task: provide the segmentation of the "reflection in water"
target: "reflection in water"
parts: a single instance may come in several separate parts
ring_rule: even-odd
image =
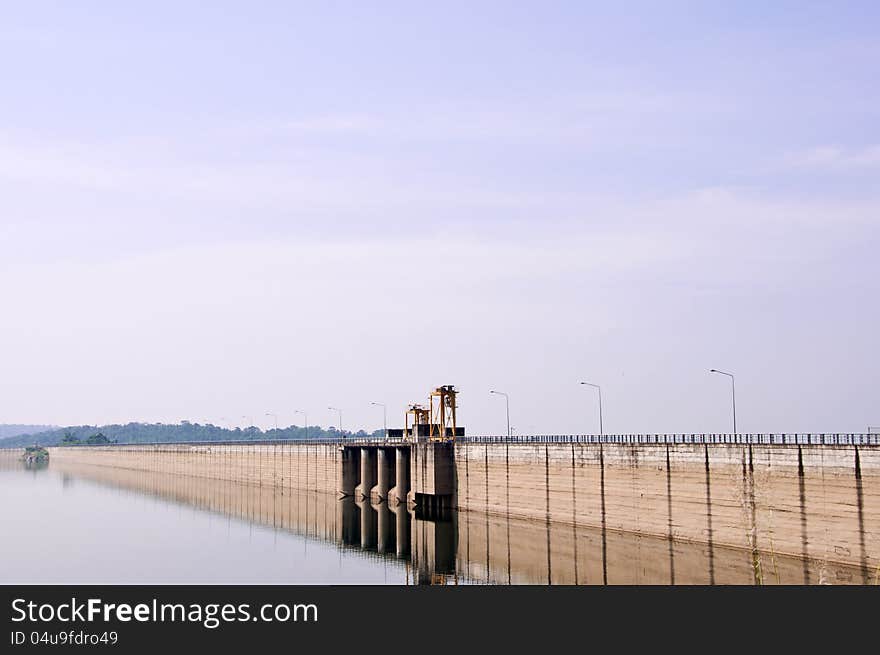
[[[402,504],[391,507],[385,502],[373,503],[347,498],[335,500],[342,545],[348,547],[354,547],[380,555],[405,560],[409,563],[407,582],[422,584],[459,582],[456,576],[456,542],[455,513],[451,512],[426,518]]]
[[[79,492],[78,480],[88,481],[87,487],[99,489],[96,502],[100,507],[109,489],[126,490],[120,511],[136,517],[143,510],[136,498],[153,498],[198,510],[197,514],[247,521],[251,530],[262,525],[278,533],[316,538],[323,547],[341,553],[359,553],[373,567],[390,564],[403,570],[399,581],[409,584],[711,584],[754,584],[754,553],[746,551],[546,521],[536,521],[501,515],[450,511],[431,515],[399,505],[374,504],[317,492],[290,493],[280,487],[253,485],[181,475],[74,464],[52,466],[60,481],[66,493],[51,500],[55,503],[72,503],[71,495]],[[838,583],[862,582],[855,568],[780,556],[766,556],[764,583],[801,583],[807,577]],[[243,561],[240,573],[246,582],[252,559],[261,557],[250,542],[236,545],[235,555]],[[358,582],[342,569],[328,573],[336,583]],[[88,551],[88,543],[76,543],[75,535],[68,535],[68,549]],[[212,536],[195,532],[193,539],[207,544]],[[164,539],[175,540],[180,526],[170,528]],[[120,543],[138,538],[134,533],[119,535]],[[183,573],[171,582],[190,581]],[[27,473],[45,474],[45,467]]]
[[[13,456],[5,453],[4,456],[0,456],[0,471],[26,471],[39,472],[48,470],[49,464],[48,460],[36,460],[26,461],[17,456]]]

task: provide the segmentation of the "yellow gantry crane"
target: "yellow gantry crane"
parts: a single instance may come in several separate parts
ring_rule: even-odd
[[[403,433],[405,439],[417,441],[421,438],[427,438],[432,441],[439,441],[454,440],[458,432],[456,412],[457,407],[456,398],[458,392],[453,385],[444,385],[436,388],[430,393],[427,406],[419,404],[410,404],[407,408],[405,421],[405,429]]]
[[[408,439],[411,435],[417,439],[423,431],[428,431],[428,427],[422,428],[417,426],[428,426],[430,417],[430,410],[419,404],[410,404],[406,412],[405,432],[404,435]]]
[[[443,385],[433,390],[429,396],[430,410],[430,440],[439,440],[454,439],[456,435],[456,398],[457,392],[453,385]]]

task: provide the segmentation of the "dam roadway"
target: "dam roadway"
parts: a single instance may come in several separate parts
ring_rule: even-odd
[[[551,552],[563,542],[575,549],[575,578],[577,582],[578,534],[588,534],[595,551],[601,550],[603,572],[590,575],[607,579],[608,545],[632,535],[668,545],[671,578],[682,547],[697,550],[711,582],[724,582],[722,561],[734,550],[751,565],[754,582],[766,581],[783,565],[788,583],[817,583],[833,568],[857,583],[874,583],[880,573],[880,451],[876,435],[641,435],[502,437],[459,437],[442,440],[374,440],[170,443],[159,444],[49,447],[51,466],[103,478],[147,473],[167,479],[181,475],[219,491],[210,481],[289,494],[309,494],[337,504],[344,528],[344,510],[352,501],[378,509],[378,520],[397,521],[398,550],[411,546],[401,539],[402,507],[420,520],[421,538],[413,530],[412,547],[429,542],[435,552],[442,534],[423,534],[437,521],[436,530],[444,530],[443,515],[455,509],[462,514],[453,528],[460,542],[466,527],[469,555],[475,534],[485,530],[486,567],[493,567],[488,549],[506,523],[509,561],[510,524],[532,534],[532,548],[541,553],[546,538],[546,582],[553,582]],[[369,543],[371,527],[366,523],[358,527]]]

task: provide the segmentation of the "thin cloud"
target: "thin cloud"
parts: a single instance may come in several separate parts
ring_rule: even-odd
[[[880,167],[880,145],[868,145],[863,147],[847,148],[835,146],[825,146],[813,148],[790,156],[787,160],[788,165],[793,168],[839,171],[844,171]]]

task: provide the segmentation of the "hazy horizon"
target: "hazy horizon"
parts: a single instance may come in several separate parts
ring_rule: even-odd
[[[300,424],[307,409],[310,425],[337,425],[334,407],[343,409],[343,429],[379,429],[385,402],[390,427],[402,426],[404,407],[443,383],[460,388],[460,422],[472,434],[505,432],[504,400],[488,390],[509,392],[511,423],[518,434],[598,432],[597,394],[579,381],[602,384],[605,432],[730,432],[730,383],[710,368],[735,372],[739,432],[861,432],[880,423],[880,42],[877,3],[637,3],[622,7],[576,2],[406,4],[292,6],[288,3],[76,3],[33,2],[6,8],[0,34],[0,299],[0,423],[62,425],[190,421],[262,426]]]

